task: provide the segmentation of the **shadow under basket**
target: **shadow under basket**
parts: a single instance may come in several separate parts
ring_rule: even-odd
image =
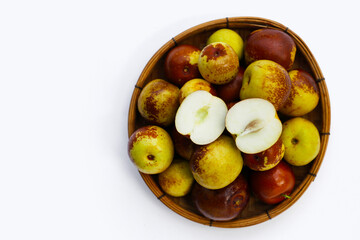
[[[159,49],[148,62],[135,85],[130,104],[128,119],[128,133],[129,137],[136,129],[147,124],[145,120],[141,117],[137,109],[137,100],[142,88],[150,81],[157,78],[162,78],[166,80],[163,67],[166,54],[175,46],[182,44],[191,44],[196,46],[201,49],[205,47],[207,38],[215,31],[222,28],[228,28],[238,32],[245,42],[248,34],[252,31],[257,29],[266,28],[277,29],[285,32],[292,37],[296,44],[297,50],[293,69],[300,68],[310,73],[317,82],[320,92],[320,100],[318,105],[314,110],[303,117],[313,122],[319,130],[321,139],[321,145],[319,154],[312,162],[305,166],[301,167],[292,167],[294,171],[296,179],[295,187],[290,197],[277,205],[267,205],[262,203],[252,195],[247,206],[238,217],[230,221],[223,222],[219,221],[213,221],[201,215],[194,206],[189,196],[179,198],[171,197],[163,192],[157,182],[157,175],[140,174],[147,185],[158,199],[169,208],[180,215],[195,222],[211,226],[230,228],[244,227],[261,223],[275,217],[290,207],[299,199],[309,186],[315,179],[323,160],[325,154],[330,133],[330,101],[325,79],[314,57],[303,40],[286,26],[271,20],[254,17],[234,17],[215,20],[200,24],[189,29],[172,38]]]

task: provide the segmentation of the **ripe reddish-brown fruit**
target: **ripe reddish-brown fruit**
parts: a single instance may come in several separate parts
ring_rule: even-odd
[[[201,77],[198,67],[198,61],[201,50],[194,46],[186,44],[182,44],[184,45],[179,45],[175,47],[167,54],[164,65],[165,69],[165,73],[168,80],[180,87],[188,81],[192,79]]]
[[[171,135],[174,145],[175,150],[177,154],[178,154],[182,157],[187,160],[190,160],[191,156],[195,150],[196,146],[190,139],[190,138],[181,134],[177,131],[175,127],[173,127],[171,131]]]
[[[236,104],[238,102],[229,102],[227,103],[226,103],[228,110]]]
[[[239,95],[241,87],[245,69],[241,67],[239,67],[239,70],[237,74],[234,79],[230,82],[226,84],[222,85],[219,85],[216,87],[217,91],[217,95],[227,103],[240,100]]]
[[[254,31],[248,36],[244,52],[246,62],[249,64],[257,60],[263,60],[261,59],[271,60],[283,66],[286,70],[290,70],[293,65],[295,59],[296,51],[296,45],[293,39],[289,35],[282,31],[274,29],[260,29]]]
[[[265,203],[270,204],[275,204],[280,202],[289,197],[295,185],[295,176],[292,169],[288,163],[282,161],[272,169],[265,171],[252,171],[250,175],[250,186],[255,196],[260,200]]]
[[[221,189],[215,190],[210,190],[203,187],[196,183],[195,184],[192,191],[192,198],[195,205],[198,210],[206,217],[213,220],[218,221],[228,221],[237,217],[246,206],[249,200],[250,192],[247,180],[245,178],[241,173],[232,183],[225,187]]]
[[[278,141],[269,148],[264,151],[254,154],[249,154],[243,153],[243,157],[245,165],[247,166],[251,169],[257,171],[265,171],[270,169],[274,167],[281,161],[283,157],[285,152],[285,148],[282,142],[281,138],[279,138]]]

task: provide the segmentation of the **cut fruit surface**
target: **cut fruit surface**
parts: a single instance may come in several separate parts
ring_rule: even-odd
[[[253,98],[249,99],[243,100],[234,105],[228,112],[226,118],[226,128],[235,138],[236,144],[240,151],[250,154],[258,153],[267,149],[273,145],[280,137],[282,129],[282,124],[277,115],[274,105],[266,100],[258,98]]]
[[[203,90],[199,90],[194,92],[187,96],[181,104],[176,114],[175,121],[175,126],[178,132],[183,135],[188,135],[195,144],[204,145],[213,142],[222,134],[225,128],[225,119],[227,112],[227,107],[224,101],[219,98],[214,96],[208,92]]]

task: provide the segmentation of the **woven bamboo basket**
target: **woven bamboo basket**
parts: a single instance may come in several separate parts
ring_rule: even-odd
[[[262,28],[271,28],[281,30],[285,32],[293,38],[297,46],[297,51],[293,68],[301,68],[311,73],[318,85],[320,92],[320,100],[318,106],[311,112],[304,116],[315,124],[320,132],[321,140],[321,147],[318,156],[308,165],[301,167],[293,167],[296,178],[296,183],[290,199],[285,200],[279,204],[275,205],[267,205],[260,202],[251,196],[248,205],[236,219],[224,222],[211,220],[202,216],[193,205],[189,196],[179,198],[171,197],[163,192],[157,182],[156,176],[139,173],[156,198],[172,210],[182,216],[197,223],[213,226],[227,228],[233,228],[244,227],[261,223],[275,217],[286,210],[298,200],[315,179],[324,158],[330,133],[330,101],[325,79],[313,55],[303,40],[295,33],[287,27],[277,22],[268,19],[253,17],[234,17],[230,18],[219,19],[200,24],[189,29],[172,38],[167,42],[154,54],[145,67],[136,83],[130,103],[128,119],[128,137],[138,128],[146,124],[137,111],[137,100],[142,88],[150,81],[157,78],[165,78],[163,67],[164,62],[167,52],[175,46],[181,44],[192,44],[201,48],[205,47],[207,38],[216,30],[222,28],[229,28],[239,33],[244,40],[251,31]]]

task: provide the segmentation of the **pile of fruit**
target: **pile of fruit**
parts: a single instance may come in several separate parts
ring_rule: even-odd
[[[251,196],[265,204],[274,205],[290,197],[296,183],[293,168],[307,165],[316,158],[320,149],[320,136],[317,127],[304,116],[315,109],[319,101],[319,89],[311,74],[304,70],[294,68],[296,45],[291,37],[284,32],[274,29],[261,29],[253,31],[244,40],[236,30],[225,28],[213,32],[202,49],[196,46],[185,44],[177,45],[167,53],[163,67],[167,78],[150,80],[144,87],[137,100],[137,110],[147,124],[136,130],[129,138],[128,151],[131,160],[140,172],[156,176],[160,187],[168,195],[174,197],[183,197],[189,194],[193,205],[203,216],[216,221],[228,221],[238,217],[248,203]],[[280,120],[279,115],[286,116],[286,120]]]

